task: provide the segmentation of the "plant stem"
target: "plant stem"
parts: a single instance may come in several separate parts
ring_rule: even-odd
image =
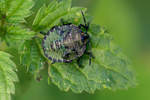
[[[46,57],[45,56],[43,50],[42,52],[42,48],[40,44],[40,42],[39,44],[37,39],[35,39],[35,41],[39,48],[41,55],[47,60],[48,68],[48,75],[50,79],[50,68],[51,64],[50,60]],[[50,80],[48,82],[50,85]]]
[[[37,33],[35,37],[37,37],[41,39],[45,38],[43,37],[45,36],[39,33],[38,34]]]
[[[46,60],[50,60],[46,57],[45,57],[44,53],[40,44],[36,38],[35,37],[35,41],[37,45],[39,48],[41,54]]]

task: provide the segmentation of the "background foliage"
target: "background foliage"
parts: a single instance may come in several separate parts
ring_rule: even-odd
[[[137,23],[135,18],[134,21],[131,17],[131,16],[126,15],[124,18],[123,15],[124,17],[123,13],[122,13],[118,14],[119,11],[116,11],[116,10],[118,6],[112,6],[115,5],[119,5],[123,3],[119,2],[116,0],[115,3],[110,0],[111,1],[107,2],[100,3],[104,5],[100,7],[102,7],[101,10],[105,10],[101,12],[103,12],[103,17],[101,19],[98,15],[98,17],[94,19],[96,23],[99,22],[95,20],[101,20],[101,24],[103,25],[103,24],[108,26],[111,30],[112,25],[113,26],[117,27],[115,28],[117,29],[113,28],[112,27],[112,32],[114,36],[115,34],[115,39],[116,41],[124,46],[123,48],[126,50],[125,52],[128,52],[129,55],[132,57],[135,54],[137,57],[138,55],[136,55],[137,53],[138,52],[136,49],[137,52],[135,52],[135,46],[137,46],[137,41],[138,43],[140,42],[132,38],[133,35],[135,38],[137,35],[135,36],[134,33],[136,34],[139,33],[135,29],[137,26],[137,24],[134,26],[135,23]],[[113,12],[111,10],[114,10],[114,14],[115,12],[116,16],[119,16],[121,20],[122,18],[123,20],[118,24],[117,24],[114,22],[119,20],[115,17],[112,17],[111,13]],[[122,34],[124,34],[126,34],[124,33],[129,34],[131,33],[130,38],[128,35],[127,38],[128,36],[128,41],[126,42],[125,38],[121,38],[122,35],[124,36],[126,36]],[[120,11],[120,12],[124,11],[124,13],[128,14],[128,9],[122,9]],[[124,31],[123,27],[122,29],[121,26],[122,24],[122,27],[125,26],[124,28],[128,30]],[[71,96],[73,94],[68,94],[67,97]],[[26,20],[31,20],[32,18],[33,17],[29,18]],[[84,2],[79,4],[84,4],[86,5],[84,1],[82,1]],[[130,52],[129,53],[128,51],[128,49],[130,46],[130,50],[129,50]],[[41,4],[42,6],[42,3],[38,3],[37,5],[39,5]],[[95,13],[96,15],[101,13],[98,13],[99,11],[96,13]],[[109,13],[104,13],[105,12],[110,12],[110,16],[109,14],[108,16]],[[133,18],[136,16],[132,15]],[[130,45],[125,44],[127,43],[130,44]],[[35,84],[39,84],[37,83],[32,83]],[[34,89],[34,86],[31,87]],[[40,0],[37,2],[41,2]],[[93,7],[92,9],[89,10],[91,10],[94,9]],[[98,8],[94,8],[96,9],[100,9]],[[132,53],[131,51],[132,49],[133,51]],[[39,100],[41,99],[37,97]],[[37,6],[34,8],[39,7]],[[129,26],[132,26],[132,28],[130,27]],[[110,6],[110,10],[109,7],[108,6]],[[35,11],[37,10],[35,9],[34,9]],[[120,27],[120,29],[117,28]],[[33,29],[36,30],[36,28]],[[44,78],[43,81],[45,81]],[[46,96],[47,97],[46,95],[45,100],[46,100]],[[89,2],[91,1],[86,1]],[[122,2],[124,3],[123,0]],[[117,35],[120,34],[121,34],[121,35]],[[27,39],[29,38],[24,38]],[[31,65],[33,64],[28,64]],[[33,95],[32,96],[34,99]],[[99,0],[98,2],[100,2]],[[120,15],[122,14],[122,16]],[[100,16],[102,16],[101,14]],[[127,24],[128,26],[126,26]],[[38,27],[37,29],[39,29]],[[144,43],[143,41],[142,43]],[[57,91],[56,93],[58,93]],[[86,96],[88,96],[87,94]],[[139,97],[138,99],[140,99]],[[120,6],[119,7],[121,8]],[[122,7],[123,8],[124,6]],[[125,7],[126,8],[126,5]],[[128,23],[129,22],[131,23]],[[133,44],[135,45],[132,45]],[[46,84],[45,85],[46,87]],[[44,86],[43,87],[44,89]],[[54,94],[53,95],[54,97]]]

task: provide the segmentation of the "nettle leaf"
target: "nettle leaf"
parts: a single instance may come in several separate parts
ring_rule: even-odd
[[[12,44],[20,42],[23,40],[27,40],[32,38],[35,34],[36,33],[32,31],[26,27],[24,27],[22,23],[25,23],[25,18],[31,15],[31,11],[30,10],[33,6],[34,4],[32,0],[2,0],[0,1],[0,5],[3,5],[1,6],[0,7],[0,18],[1,16],[0,23],[0,38],[6,42],[8,44]]]
[[[15,63],[9,58],[12,57],[12,56],[7,53],[0,51],[0,100],[11,100],[11,94],[14,94],[15,93],[15,89],[14,82],[17,82],[18,80],[17,74],[14,72],[17,71]]]
[[[79,67],[76,63],[76,62],[69,64],[60,64],[58,63],[51,66],[50,65],[49,72],[49,76],[51,77],[51,81],[61,89],[61,90],[66,91],[71,90],[76,93],[80,93],[84,91],[88,92],[89,93],[93,93],[97,89],[103,89],[105,88],[114,90],[119,89],[127,89],[128,87],[132,87],[136,85],[135,78],[133,71],[131,69],[131,64],[129,60],[124,56],[119,48],[113,44],[111,35],[107,33],[106,33],[102,30],[100,33],[98,32],[99,28],[97,25],[93,25],[90,30],[89,32],[91,36],[92,50],[95,59],[92,59],[92,63],[93,64],[89,65],[89,57],[85,56],[83,56],[81,61],[80,62],[83,67],[84,68],[79,68]]]
[[[31,10],[29,10],[33,7],[34,3],[33,0],[5,0],[6,9],[7,9],[6,13],[8,22],[15,24],[16,23],[25,22],[25,19],[23,19],[31,15]]]
[[[28,40],[32,38],[35,34],[35,32],[34,32],[29,29],[22,27],[23,26],[11,25],[13,26],[8,26],[7,29],[7,33],[5,37],[5,38],[8,42],[9,43],[13,42],[14,41],[19,41]]]
[[[46,5],[44,5],[41,7],[37,13],[37,14],[33,22],[33,26],[35,30],[44,30],[48,29],[47,30],[56,25],[59,24],[61,19],[67,20],[71,18],[76,18],[76,19],[78,22],[77,18],[81,18],[81,10],[83,11],[87,10],[85,8],[77,7],[75,7],[71,8],[71,0],[64,0],[61,2],[56,1],[58,0],[53,0],[48,6],[47,8]]]
[[[39,48],[38,44],[42,44],[40,43],[42,42],[36,39],[32,39],[34,40],[29,40],[25,41],[19,49],[21,57],[20,55],[20,63],[24,65],[27,69],[29,71],[32,73],[36,74],[34,75],[38,74],[38,72],[42,69],[43,69],[45,61],[45,58],[41,55],[41,51],[39,50],[42,48]]]
[[[1,0],[0,3],[0,15],[2,12],[3,11],[5,10],[5,0]]]

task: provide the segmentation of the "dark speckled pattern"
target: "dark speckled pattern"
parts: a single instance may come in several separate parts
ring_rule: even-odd
[[[82,35],[84,34],[80,28],[79,27],[72,24],[69,25],[55,26],[49,31],[48,30],[48,34],[44,37],[42,45],[43,47],[44,52],[46,57],[54,62],[70,62],[75,59],[78,58],[83,55],[86,49],[87,40],[84,41]]]

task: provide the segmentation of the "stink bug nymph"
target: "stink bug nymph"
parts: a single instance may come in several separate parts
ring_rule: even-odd
[[[90,42],[90,38],[88,34],[89,24],[90,23],[87,23],[84,15],[82,11],[81,11],[83,18],[84,22],[84,26],[83,24],[81,24],[78,26],[75,25],[71,23],[64,24],[63,20],[62,23],[62,25],[56,26],[50,29],[44,37],[42,44],[43,50],[45,55],[48,59],[52,61],[52,63],[59,62],[69,63],[76,59],[77,59],[78,63],[79,61],[81,56],[85,55],[83,54],[88,54],[89,56],[89,64],[91,64],[92,53],[87,50],[87,44],[88,46]]]

